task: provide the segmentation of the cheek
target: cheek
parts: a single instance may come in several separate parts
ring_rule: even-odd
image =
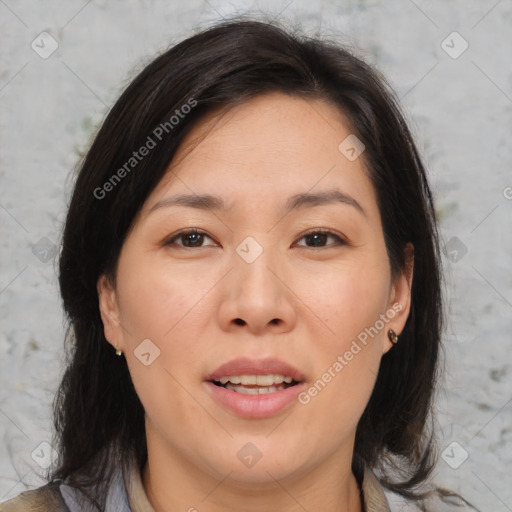
[[[119,305],[121,317],[132,342],[146,338],[158,340],[164,343],[185,325],[189,327],[197,325],[198,315],[201,299],[205,297],[212,286],[207,279],[198,277],[197,273],[177,266],[172,267],[156,258],[150,264],[146,263],[138,265],[134,262],[127,262],[126,269],[141,269],[134,273],[128,270],[124,272],[120,269]]]
[[[209,302],[204,299],[216,281],[206,276],[199,277],[196,271],[186,270],[177,265],[171,266],[165,259],[157,257],[143,261],[145,256],[132,253],[121,259],[118,268],[118,295],[120,315],[123,328],[122,333],[126,348],[126,358],[135,387],[148,411],[158,410],[158,403],[167,403],[175,409],[180,406],[176,399],[180,394],[180,383],[184,383],[184,372],[186,367],[185,380],[197,378],[193,371],[198,371],[198,364],[204,347],[199,341],[210,316],[206,310]],[[183,410],[181,414],[189,414],[188,410]]]
[[[297,273],[300,277],[296,284],[299,297],[304,297],[304,304],[308,305],[325,327],[323,331],[326,335],[327,344],[336,350],[341,350],[360,333],[374,325],[387,308],[390,290],[389,285],[390,279],[389,272],[385,264],[362,257],[347,261],[337,265],[327,265],[319,272],[315,272],[314,277],[312,272],[305,271]]]
[[[121,317],[123,321],[123,334],[127,347],[126,359],[134,386],[150,421],[162,432],[178,437],[184,434],[174,418],[181,417],[183,424],[188,424],[190,418],[202,418],[205,414],[199,405],[189,398],[184,388],[188,387],[189,382],[197,380],[196,374],[201,355],[201,344],[191,342],[198,339],[206,316],[200,299],[207,293],[207,286],[198,278],[196,273],[172,270],[154,261],[150,264],[136,266],[137,261],[132,260],[123,268],[120,264],[119,292]],[[135,274],[124,270],[134,268],[141,269]],[[143,342],[146,348],[142,351]]]
[[[370,397],[375,381],[382,355],[382,340],[386,333],[385,323],[381,319],[381,315],[385,315],[389,291],[389,277],[386,266],[361,259],[344,265],[322,275],[316,275],[315,286],[305,278],[302,282],[303,292],[309,291],[306,302],[328,328],[321,330],[326,334],[322,336],[315,335],[312,327],[310,337],[315,340],[317,359],[315,366],[315,379],[303,397],[302,403],[311,411],[316,411],[311,417],[328,413],[332,420],[326,427],[336,439],[339,434],[339,429],[354,429]],[[318,319],[315,324],[318,328]]]

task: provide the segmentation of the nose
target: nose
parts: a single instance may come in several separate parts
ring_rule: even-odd
[[[256,260],[249,263],[236,253],[233,258],[234,267],[223,282],[222,300],[219,310],[219,321],[223,329],[227,331],[237,331],[244,329],[255,335],[261,335],[267,333],[277,334],[290,331],[294,328],[296,320],[296,312],[293,306],[293,294],[289,276],[284,275],[283,267],[275,258],[271,256],[270,251],[265,250]]]

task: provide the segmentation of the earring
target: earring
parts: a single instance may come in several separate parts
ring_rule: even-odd
[[[390,341],[394,344],[396,344],[398,341],[398,336],[391,328],[388,332],[388,337]]]
[[[117,356],[121,356],[122,355],[122,351],[118,349],[117,348],[115,352]]]

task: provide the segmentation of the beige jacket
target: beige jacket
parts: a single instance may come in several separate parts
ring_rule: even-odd
[[[0,512],[92,512],[98,510],[94,508],[88,508],[80,499],[80,494],[74,489],[60,482],[51,482],[36,489],[23,492],[18,496],[0,505]],[[135,460],[131,458],[127,463],[126,467],[116,473],[111,486],[104,512],[155,512],[147,498]],[[411,503],[384,489],[373,472],[369,468],[365,468],[362,483],[362,492],[364,504],[364,512],[413,512],[422,510],[418,504]],[[449,504],[439,499],[435,498],[422,504],[424,510],[431,512],[463,512],[476,510],[465,505],[460,501],[457,507],[453,501]]]

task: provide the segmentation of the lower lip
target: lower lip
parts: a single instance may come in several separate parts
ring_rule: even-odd
[[[288,408],[297,398],[300,392],[306,388],[305,383],[301,383],[272,393],[257,395],[247,395],[226,389],[211,382],[205,381],[208,390],[218,402],[225,408],[239,416],[246,418],[262,418],[274,416]]]

